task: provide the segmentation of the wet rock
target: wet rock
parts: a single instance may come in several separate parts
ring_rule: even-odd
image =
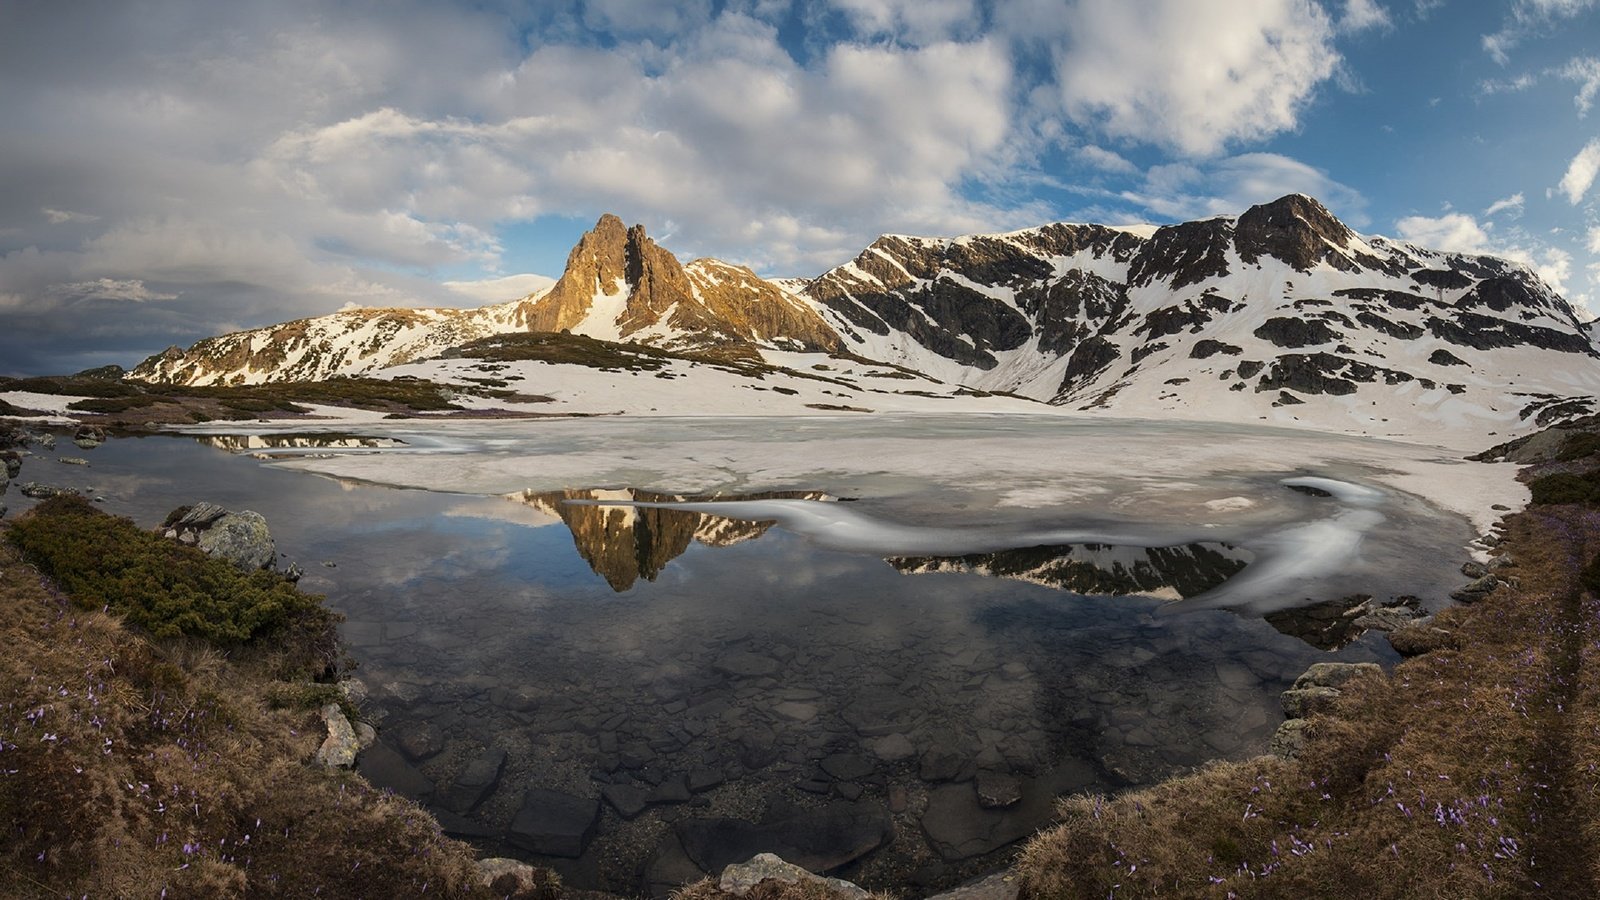
[[[77,447],[88,450],[96,448],[105,442],[107,438],[105,430],[99,426],[86,424],[79,427],[75,433],[73,441]]]
[[[58,496],[78,495],[78,491],[71,488],[62,488],[31,481],[19,484],[19,492],[30,498],[43,500]]]
[[[869,741],[868,745],[872,753],[883,761],[891,763],[903,761],[911,758],[916,755],[916,748],[905,735],[896,733]]]
[[[486,798],[498,784],[506,758],[506,753],[503,749],[492,747],[486,749],[471,761],[454,781],[440,790],[439,801],[444,807],[461,814],[468,813]]]
[[[827,756],[820,763],[821,769],[834,779],[841,781],[855,781],[871,773],[876,767],[872,762],[858,755],[841,753]]]
[[[181,507],[169,514],[164,525],[163,536],[183,544],[197,547],[209,555],[230,561],[241,570],[248,571],[272,568],[276,560],[276,550],[264,517],[253,511],[233,512],[215,504],[202,502],[190,507]]]
[[[571,858],[581,856],[595,832],[600,816],[600,806],[598,798],[584,798],[548,789],[529,789],[505,836],[509,843],[535,854]]]
[[[1510,553],[1502,553],[1501,555],[1491,558],[1487,565],[1487,569],[1491,572],[1498,572],[1510,568],[1516,567],[1517,563]]]
[[[327,735],[315,755],[314,762],[326,768],[350,768],[354,766],[359,748],[358,738],[351,724],[338,705],[331,703],[322,707],[319,713],[327,728]]]
[[[687,784],[685,777],[680,775],[662,781],[649,796],[649,803],[654,804],[669,804],[686,802],[691,799],[692,794]]]
[[[924,753],[919,763],[919,776],[923,781],[938,782],[956,780],[968,765],[967,755],[947,745],[941,743],[932,747]]]
[[[724,783],[726,779],[725,773],[719,769],[707,768],[696,768],[688,774],[687,785],[690,791],[698,793],[712,789]]]
[[[649,806],[650,792],[636,785],[622,784],[605,785],[600,791],[604,800],[613,807],[622,818],[632,820]]]
[[[507,900],[552,900],[562,895],[560,878],[549,870],[536,867],[522,861],[506,858],[487,858],[476,861],[480,885],[489,889],[493,896]]]
[[[875,690],[862,693],[841,714],[845,721],[863,737],[876,737],[898,732],[908,731],[915,723],[915,712],[910,699],[893,690]]]
[[[818,713],[818,706],[814,703],[795,701],[786,701],[778,704],[774,707],[774,711],[788,719],[804,724],[813,721]]]
[[[893,819],[883,806],[867,801],[848,803],[836,801],[819,809],[800,810],[785,818],[758,824],[731,818],[693,819],[678,823],[676,827],[681,846],[692,861],[704,871],[719,871],[728,865],[750,859],[758,853],[772,852],[812,872],[827,873],[859,859],[886,843],[893,835]]]
[[[929,792],[928,808],[921,818],[921,825],[930,845],[947,861],[957,861],[989,853],[1028,837],[1052,818],[1055,794],[1047,790],[1024,790],[1022,801],[1002,809],[984,808],[972,784],[943,784]]]
[[[986,809],[998,809],[1013,806],[1022,799],[1021,782],[1015,775],[984,770],[977,773],[975,780],[975,786],[979,804]]]
[[[770,657],[743,651],[738,651],[724,656],[713,664],[713,671],[736,678],[766,677],[776,674],[780,667],[778,661]]]
[[[409,723],[395,734],[394,739],[400,751],[413,761],[422,761],[435,755],[444,748],[444,737],[438,728],[430,722],[423,722]]]
[[[1286,759],[1293,759],[1302,751],[1307,740],[1307,731],[1309,720],[1298,718],[1287,720],[1280,725],[1271,739],[1268,750],[1270,754]]]
[[[869,895],[867,891],[850,882],[834,878],[826,878],[813,874],[805,869],[787,862],[775,854],[761,853],[744,863],[729,865],[723,869],[717,885],[723,892],[742,897],[765,881],[775,881],[785,884],[811,886],[827,892],[830,896],[846,898],[846,900],[865,900]]]
[[[1476,579],[1480,579],[1489,574],[1488,568],[1484,564],[1474,561],[1468,561],[1461,566],[1460,570],[1463,575],[1469,578]]]
[[[358,752],[364,752],[376,744],[377,740],[376,730],[369,723],[362,721],[358,721],[353,724],[356,735],[358,748]]]
[[[61,464],[87,467],[89,464],[88,460],[80,457],[58,457],[57,462]]]
[[[378,788],[391,790],[400,795],[419,801],[433,793],[434,783],[412,766],[397,752],[385,744],[380,742],[363,752],[359,758],[358,771],[370,783]]]
[[[1449,596],[1458,602],[1465,604],[1475,603],[1485,598],[1495,590],[1500,584],[1499,578],[1493,575],[1486,575],[1452,592]]]

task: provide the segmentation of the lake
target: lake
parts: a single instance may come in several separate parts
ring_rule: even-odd
[[[1478,503],[1513,494],[1501,472],[1425,448],[1272,430],[973,418],[957,420],[604,420],[528,423],[375,423],[307,439],[304,424],[115,440],[90,452],[63,445],[26,462],[19,479],[74,486],[103,499],[103,508],[153,527],[174,507],[204,500],[265,515],[284,558],[305,568],[302,585],[348,617],[342,629],[381,739],[360,764],[370,779],[427,804],[450,830],[491,850],[553,865],[573,886],[652,894],[765,849],[875,888],[935,889],[1002,864],[1016,842],[1047,822],[1058,793],[1143,785],[1210,760],[1260,754],[1282,717],[1277,695],[1316,660],[1394,661],[1382,634],[1332,631],[1306,608],[1361,592],[1441,607],[1474,530],[1459,513],[1396,486],[1456,483]]]

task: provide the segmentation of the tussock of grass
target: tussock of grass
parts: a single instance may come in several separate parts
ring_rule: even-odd
[[[118,617],[58,595],[8,541],[0,544],[0,736],[0,896],[26,898],[67,896],[177,898],[490,896],[476,884],[471,848],[443,837],[432,820],[411,803],[376,791],[354,775],[311,769],[307,764],[323,735],[314,713],[272,709],[266,698],[282,657],[299,655],[263,639],[227,652],[194,638],[154,642]]]
[[[1435,624],[1456,634],[1456,644],[1401,663],[1390,677],[1351,682],[1332,712],[1311,719],[1312,741],[1295,762],[1267,758],[1209,767],[1192,776],[1117,798],[1077,797],[1063,803],[1061,824],[1033,839],[1019,862],[1023,897],[1416,897],[1600,896],[1600,810],[1589,799],[1600,790],[1600,669],[1591,658],[1600,651],[1600,602],[1577,582],[1581,565],[1600,549],[1600,515],[1588,507],[1544,508],[1510,518],[1509,546],[1520,585],[1474,606],[1443,612]]]

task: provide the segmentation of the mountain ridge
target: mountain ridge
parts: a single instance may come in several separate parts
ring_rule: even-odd
[[[165,383],[218,384],[362,374],[440,356],[466,340],[524,331],[558,331],[678,350],[733,347],[772,358],[788,353],[842,354],[899,366],[945,383],[987,392],[1010,392],[1071,409],[1191,417],[1198,407],[1226,420],[1253,420],[1284,406],[1324,407],[1376,426],[1390,413],[1501,422],[1510,407],[1523,419],[1593,409],[1600,376],[1594,329],[1530,269],[1496,257],[1445,252],[1353,231],[1313,198],[1292,194],[1241,213],[1157,227],[1056,223],[1011,232],[939,238],[883,234],[851,260],[810,279],[771,280],[712,258],[683,264],[644,233],[608,213],[574,245],[561,279],[545,291],[475,310],[362,310],[208,339],[185,351],[173,348],[142,363],[128,377]]]

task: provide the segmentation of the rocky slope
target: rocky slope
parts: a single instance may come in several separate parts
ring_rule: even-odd
[[[881,361],[944,383],[990,392],[1011,392],[1069,409],[1167,417],[1293,423],[1375,434],[1424,432],[1434,427],[1478,434],[1516,432],[1594,410],[1600,366],[1592,327],[1530,270],[1502,259],[1447,253],[1355,233],[1309,196],[1291,195],[1241,214],[1162,227],[1053,224],[1006,234],[946,238],[883,236],[851,261],[810,280],[765,280],[746,269],[706,258],[683,265],[636,227],[607,214],[574,247],[561,280],[547,291],[481,310],[358,310],[215,338],[147,359],[128,377],[163,383],[249,383],[359,374],[437,356],[468,339],[527,331],[558,331],[679,350],[735,347],[793,370],[811,368],[804,355],[823,351]],[[532,391],[560,395],[561,372],[541,370]]]

